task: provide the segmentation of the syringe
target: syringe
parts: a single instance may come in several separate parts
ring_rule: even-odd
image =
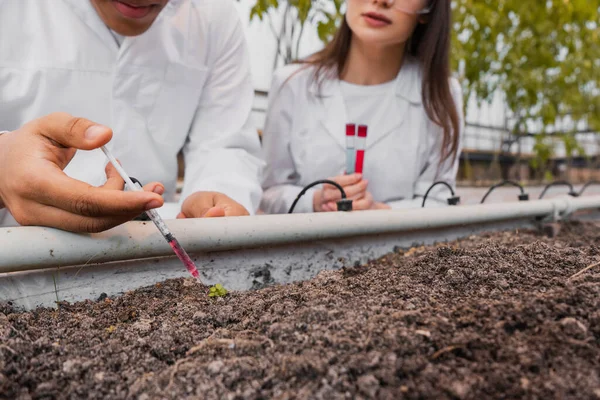
[[[201,282],[197,268],[187,253],[181,246],[178,241],[170,231],[155,209],[153,209],[145,212],[154,223],[158,229],[175,253],[195,279],[200,283]],[[142,186],[138,183],[135,184],[114,157],[104,145],[101,149],[122,178],[127,184],[131,190],[139,191],[143,191]]]

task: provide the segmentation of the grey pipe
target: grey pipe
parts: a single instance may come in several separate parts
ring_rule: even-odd
[[[578,198],[563,197],[537,201],[408,210],[368,211],[341,213],[295,214],[166,221],[170,229],[189,253],[197,253],[269,246],[291,243],[437,228],[567,214],[574,211],[600,208],[600,195]],[[49,228],[33,227],[0,228],[0,273],[93,263],[140,259],[173,255],[172,251],[152,223],[130,222],[100,234],[75,234]]]

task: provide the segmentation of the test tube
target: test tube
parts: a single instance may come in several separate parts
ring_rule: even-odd
[[[367,133],[368,127],[365,125],[358,125],[358,133],[357,138],[355,143],[356,149],[356,164],[355,173],[363,174],[364,161],[366,146]]]
[[[355,169],[355,163],[356,159],[355,147],[356,125],[354,124],[346,124],[346,174],[351,174]]]

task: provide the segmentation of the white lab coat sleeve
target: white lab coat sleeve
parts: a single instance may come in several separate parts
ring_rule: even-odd
[[[297,184],[299,177],[290,149],[292,129],[292,119],[294,103],[294,82],[295,76],[290,77],[290,71],[295,71],[290,65],[276,71],[273,77],[269,93],[268,110],[262,140],[266,163],[265,173],[263,177],[263,186],[264,192],[260,209],[269,214],[280,214],[287,213],[298,195],[302,191],[303,187]],[[313,199],[316,189],[309,189],[298,202],[293,213],[313,213]]]
[[[254,215],[258,208],[262,194],[260,178],[265,164],[261,156],[260,141],[257,130],[251,125],[251,114],[254,96],[247,45],[243,29],[236,10],[232,2],[227,1],[221,6],[205,43],[214,48],[209,65],[210,71],[200,99],[199,105],[184,148],[185,172],[184,185],[180,200],[180,204],[190,195],[198,191],[215,191],[225,194],[245,207],[250,215]]]
[[[451,157],[447,159],[440,165],[442,137],[441,131],[434,137],[429,158],[424,169],[415,183],[414,190],[414,195],[412,199],[408,199],[390,202],[386,203],[393,209],[421,208],[425,194],[434,182],[439,181],[447,182],[456,192],[456,178],[459,166],[459,159],[462,147],[464,128],[464,120],[462,90],[459,81],[453,78],[450,82],[451,91],[457,110],[459,118],[459,143],[456,158]],[[426,208],[448,206],[447,199],[452,196],[450,190],[444,185],[438,185],[428,193],[425,205]]]

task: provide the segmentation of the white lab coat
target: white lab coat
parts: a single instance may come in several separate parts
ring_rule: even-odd
[[[0,0],[0,130],[14,130],[31,120],[55,111],[67,112],[75,116],[84,117],[113,128],[114,136],[108,147],[130,175],[145,183],[158,180],[166,186],[165,200],[172,203],[176,190],[177,154],[183,146],[186,166],[182,200],[198,190],[223,192],[254,213],[258,207],[262,193],[260,178],[264,164],[261,158],[259,136],[249,123],[253,97],[248,52],[242,27],[232,0],[171,0],[148,31],[138,37],[127,37],[120,46],[96,13],[89,0]],[[93,185],[105,183],[104,169],[107,160],[100,150],[78,152],[64,171],[70,176]],[[174,218],[181,208],[176,202],[159,209],[164,218]],[[5,216],[5,226],[15,221]]]
[[[320,90],[312,78],[313,66],[305,69],[297,65],[288,65],[275,72],[270,91],[269,110],[262,139],[267,165],[263,179],[264,192],[260,209],[267,213],[286,213],[302,188],[314,181],[342,174],[345,170],[346,146],[345,126],[349,121],[338,79],[326,79]],[[454,187],[458,166],[458,158],[446,162],[438,169],[441,148],[442,128],[434,124],[426,115],[421,96],[421,73],[417,60],[407,59],[397,77],[395,95],[391,100],[396,102],[397,112],[377,120],[373,126],[369,126],[363,175],[369,182],[368,189],[376,201],[386,203],[393,208],[421,207],[422,197],[435,180],[444,180]],[[426,206],[438,206],[446,204],[447,198],[451,196],[447,188],[437,186],[427,198]],[[298,213],[308,213],[313,211],[312,198],[317,187],[307,192],[301,199],[294,210]],[[451,88],[461,119],[461,132],[463,128],[461,88],[457,80],[452,79]]]

